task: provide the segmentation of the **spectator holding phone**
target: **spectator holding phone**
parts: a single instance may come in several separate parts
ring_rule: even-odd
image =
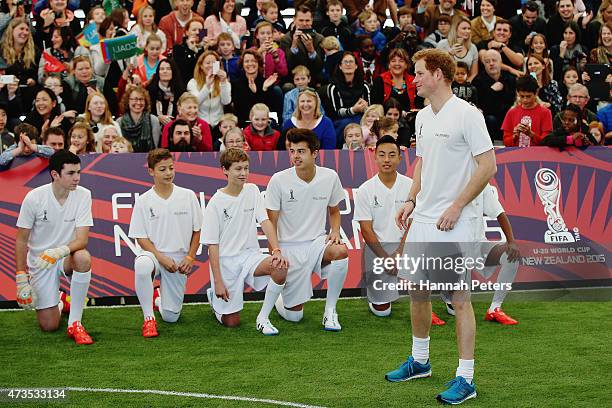
[[[198,117],[212,126],[216,126],[223,114],[223,106],[230,104],[232,100],[231,85],[229,80],[225,71],[221,69],[219,55],[213,51],[205,51],[199,58],[194,73],[194,78],[189,81],[186,89],[198,98]]]
[[[203,28],[202,20],[192,19],[185,25],[185,35],[181,43],[175,44],[172,50],[172,57],[181,74],[184,87],[187,82],[193,78],[194,71],[198,58],[204,52],[205,48],[203,39],[206,32]]]

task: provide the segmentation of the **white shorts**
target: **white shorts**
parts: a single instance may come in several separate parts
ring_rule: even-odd
[[[174,273],[169,272],[163,267],[159,263],[153,253],[146,251],[142,251],[138,256],[145,256],[152,260],[155,266],[154,276],[160,279],[160,285],[161,309],[175,313],[181,313],[183,302],[187,279],[187,275],[178,272]],[[164,253],[163,255],[170,257],[178,264],[184,259],[187,253]]]
[[[59,301],[59,297],[60,279],[62,275],[70,282],[70,277],[64,273],[64,257],[56,262],[56,264],[46,269],[29,268],[30,280],[30,284],[35,294],[36,300],[35,308],[38,310],[49,308],[58,305]]]
[[[313,272],[320,276],[321,279],[326,279],[326,274],[321,268],[324,252],[329,243],[324,235],[311,241],[292,243],[280,243],[282,254],[289,262],[289,266],[285,286],[282,292],[283,301],[286,308],[290,308],[304,303],[309,300],[313,294],[311,277]]]
[[[270,256],[262,253],[257,249],[249,249],[236,256],[232,256],[220,257],[220,265],[223,282],[229,294],[229,301],[226,301],[213,295],[211,302],[211,306],[215,312],[224,315],[235,313],[242,310],[244,302],[243,298],[244,286],[245,283],[257,291],[263,290],[267,285],[270,279],[270,276],[254,276],[255,271],[260,264]],[[211,268],[210,275],[211,287],[214,294],[214,280]]]
[[[436,224],[432,224],[413,221],[409,230],[404,248],[404,254],[413,257],[418,257],[423,254],[427,256],[450,256],[458,254],[465,258],[470,257],[475,258],[479,249],[478,241],[482,238],[482,219],[468,219],[459,221],[451,231],[438,231]],[[427,280],[440,282],[447,278],[459,280],[469,281],[469,271],[461,274],[437,277],[431,276],[431,270],[421,267],[410,270],[400,268],[398,277],[414,282],[418,282]],[[448,245],[437,245],[437,243],[448,243]]]

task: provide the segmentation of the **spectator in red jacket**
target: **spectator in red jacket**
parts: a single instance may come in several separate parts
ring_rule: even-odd
[[[251,124],[243,129],[243,133],[246,141],[253,151],[267,151],[276,150],[277,143],[281,133],[270,126],[269,109],[265,104],[257,103],[251,108],[249,117]]]
[[[538,103],[537,99],[538,85],[537,80],[530,75],[526,75],[518,79],[516,83],[516,89],[518,105],[510,109],[506,115],[502,125],[504,145],[509,147],[514,146],[540,145],[542,141],[552,130],[552,115],[550,110]],[[521,134],[529,137],[528,141],[521,141]]]

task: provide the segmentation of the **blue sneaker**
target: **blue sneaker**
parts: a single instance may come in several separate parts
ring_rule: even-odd
[[[455,405],[460,404],[469,399],[474,398],[477,396],[475,384],[468,384],[464,377],[458,375],[457,377],[445,385],[450,388],[436,396],[437,400],[444,403]]]
[[[391,382],[399,382],[406,381],[419,378],[430,377],[431,375],[431,367],[429,359],[426,364],[422,364],[414,360],[414,359],[411,355],[398,369],[387,373],[385,376],[385,379]]]

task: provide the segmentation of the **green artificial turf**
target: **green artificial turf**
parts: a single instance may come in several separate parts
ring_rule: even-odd
[[[253,328],[260,303],[246,303],[241,327],[234,329],[223,328],[215,320],[208,305],[186,305],[178,324],[166,324],[158,317],[160,337],[148,340],[141,337],[142,314],[139,308],[90,308],[85,310],[84,324],[96,343],[90,346],[77,346],[65,336],[65,318],[60,332],[40,333],[33,312],[0,312],[0,388],[21,387],[78,387],[164,390],[260,398],[331,407],[405,407],[438,406],[435,396],[454,375],[457,363],[453,318],[447,315],[441,303],[434,303],[434,310],[449,323],[445,326],[431,328],[432,377],[403,383],[387,383],[384,373],[395,368],[410,354],[409,302],[403,297],[393,308],[392,317],[374,318],[363,299],[340,299],[338,311],[343,330],[338,333],[322,331],[321,320],[324,302],[314,301],[306,304],[304,320],[297,324],[285,322],[273,310],[271,319],[280,331],[279,337],[264,337]],[[610,406],[609,377],[612,372],[612,322],[609,302],[522,301],[506,303],[505,310],[520,321],[519,326],[504,326],[482,321],[488,303],[475,303],[477,330],[475,379],[479,396],[464,405],[476,407],[524,407]],[[38,406],[129,407],[241,407],[272,406],[260,403],[175,396],[99,393],[71,391],[67,402],[34,404]],[[4,406],[35,406],[10,403]]]

